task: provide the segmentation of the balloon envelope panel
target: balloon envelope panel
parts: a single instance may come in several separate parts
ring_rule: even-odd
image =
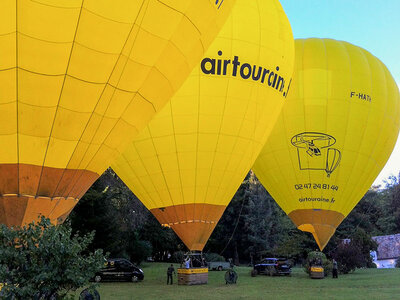
[[[119,149],[124,147],[166,102],[178,88],[199,60],[227,18],[234,1],[226,0],[220,5],[210,0],[161,1],[149,0],[140,1],[72,0],[5,0],[0,2],[0,113],[0,222],[9,225],[20,225],[36,219],[40,213],[54,219],[63,220],[92,183],[109,165]]]
[[[201,62],[194,70],[181,88],[173,98],[126,150],[111,166],[116,172],[160,222],[171,227],[191,250],[202,250],[216,224],[259,153],[283,105],[292,74],[294,59],[294,44],[291,30],[288,20],[278,1],[273,0],[251,1],[239,0],[236,4],[230,17]]]
[[[385,164],[393,149],[399,132],[400,104],[398,87],[385,65],[378,59],[367,51],[349,43],[327,39],[301,39],[295,41],[296,50],[295,67],[291,89],[281,115],[253,167],[254,172],[281,207],[288,214],[299,229],[312,232],[320,248],[323,249],[338,226],[363,196]]]

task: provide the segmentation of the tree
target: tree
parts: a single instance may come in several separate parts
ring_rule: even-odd
[[[118,219],[113,217],[114,209],[111,202],[106,200],[106,193],[95,185],[94,187],[90,188],[83,198],[79,202],[74,210],[69,217],[74,232],[78,232],[82,234],[87,234],[94,231],[93,241],[89,247],[92,251],[100,248],[114,256],[121,250],[120,239],[120,230],[118,224]]]
[[[354,272],[356,268],[362,267],[362,257],[360,249],[358,249],[356,244],[351,242],[341,242],[338,246],[334,255],[333,256],[338,263],[338,268],[340,273],[347,274],[351,272]]]
[[[146,241],[140,241],[138,233],[149,216],[149,212],[143,205],[112,170],[108,169],[93,185],[79,202],[69,217],[71,221],[74,232],[88,233],[95,230],[95,234],[91,249],[95,249],[100,248],[109,253],[111,257],[123,257],[139,263],[147,253],[139,254],[137,248],[139,247],[148,253],[151,249]]]
[[[293,229],[289,230],[283,241],[278,244],[273,252],[277,255],[283,257],[291,258],[295,263],[299,263],[303,264],[304,260],[307,256],[309,252],[313,251],[317,247],[314,239],[310,233],[306,233],[299,230],[293,226]]]
[[[392,224],[392,230],[399,231],[400,231],[400,175],[399,173],[398,177],[393,176],[389,177],[388,181],[386,182],[386,186],[387,190],[389,193],[389,203],[388,207],[391,212],[392,220],[391,218]]]
[[[363,229],[357,228],[356,232],[352,236],[351,240],[345,241],[339,241],[339,243],[333,254],[333,256],[338,262],[340,272],[346,274],[353,271],[357,268],[365,267],[374,268],[372,258],[370,252],[377,249],[377,243],[371,239],[371,236],[366,233]]]
[[[276,203],[270,195],[260,183],[254,173],[250,171],[228,206],[206,246],[206,251],[220,253],[227,257],[235,258],[235,265],[240,261],[250,261],[254,262],[258,260],[263,256],[272,256],[277,254],[276,249],[288,240],[288,236],[291,230],[298,231],[288,217]]]
[[[171,228],[161,226],[154,216],[150,216],[147,222],[143,226],[140,231],[140,235],[139,236],[140,240],[144,240],[150,242],[152,246],[152,255],[156,261],[167,261],[174,252],[186,249],[184,245],[178,238]]]
[[[359,249],[361,258],[361,267],[365,267],[369,268],[372,267],[373,261],[370,253],[377,250],[378,244],[373,240],[372,240],[370,235],[366,233],[363,229],[359,228],[358,228],[351,241],[355,246]]]
[[[133,262],[139,263],[149,256],[153,256],[157,261],[166,261],[174,251],[185,248],[176,236],[172,229],[163,227],[160,224],[115,173],[112,169],[108,169],[93,185],[79,202],[70,217],[74,231],[86,233],[94,230],[96,232],[92,247],[95,248],[102,248],[105,252],[109,252],[111,257],[121,257],[129,259]]]
[[[33,222],[21,228],[9,228],[4,225],[0,225],[0,282],[6,283],[0,293],[0,298],[5,299],[53,299],[54,297],[67,298],[68,292],[89,284],[89,280],[103,265],[105,259],[100,249],[92,253],[88,253],[87,248],[93,238],[93,233],[81,237],[77,235],[72,236],[72,231],[68,224],[55,226],[50,223],[49,219],[42,217],[38,223]]]
[[[400,268],[400,259],[398,259],[400,258],[396,259],[395,267],[398,268]]]
[[[131,261],[137,264],[139,264],[143,261],[148,257],[152,256],[152,245],[150,241],[140,239],[138,234],[136,231],[132,231],[130,235],[130,236],[125,237],[127,238],[129,243],[128,244],[126,251],[128,253],[130,260]]]
[[[335,236],[341,239],[350,238],[355,234],[355,229],[360,228],[369,233],[373,235],[379,235],[383,233],[382,229],[378,221],[383,217],[384,213],[384,204],[386,201],[385,197],[385,193],[378,190],[370,189],[363,197],[349,214],[340,225],[337,229]],[[335,247],[335,243],[329,243],[327,248],[331,246]]]
[[[152,255],[156,261],[166,261],[175,251],[185,251],[186,248],[172,230],[161,226],[158,222],[111,169],[108,169],[95,183],[79,202],[70,217],[74,230],[84,233],[96,230],[95,237],[91,249],[101,248],[114,257],[124,257],[136,262],[146,257],[139,252],[149,253],[152,249]],[[254,174],[250,171],[229,204],[206,245],[204,251],[221,254],[228,258],[234,258],[236,263],[254,262],[264,256],[281,256],[290,258],[302,263],[309,252],[316,249],[317,245],[310,233],[299,231],[260,183]],[[400,177],[392,176],[388,180],[384,188],[373,187],[370,189],[337,229],[324,251],[331,258],[343,239],[353,239],[359,228],[372,235],[382,235],[400,232]],[[363,255],[367,256],[367,250]]]

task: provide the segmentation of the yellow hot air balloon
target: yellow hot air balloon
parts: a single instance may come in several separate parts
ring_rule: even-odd
[[[118,149],[123,148],[165,103],[178,88],[203,56],[205,51],[222,26],[235,0],[216,1],[212,0],[183,0],[179,1],[163,0],[2,0],[0,4],[0,216],[0,222],[9,225],[21,225],[36,219],[39,214],[61,220],[66,217],[75,204],[93,182],[109,165],[116,156]]]
[[[199,65],[191,74],[179,91],[118,159],[112,165],[113,169],[163,225],[170,226],[183,241],[190,250],[202,250],[210,235],[229,202],[259,153],[283,105],[293,69],[294,59],[294,42],[289,22],[278,0],[260,0],[254,1],[238,0],[230,17]]]
[[[341,222],[349,213],[369,188],[389,157],[398,136],[400,120],[400,101],[398,88],[392,76],[384,64],[366,50],[345,42],[328,39],[301,39],[295,41],[296,54],[294,75],[287,101],[271,134],[253,167],[255,173],[265,187],[298,228],[312,233],[321,250],[323,249]]]

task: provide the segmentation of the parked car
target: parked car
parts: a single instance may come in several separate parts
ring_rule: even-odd
[[[127,259],[108,259],[105,263],[104,268],[97,272],[93,280],[97,282],[104,281],[130,281],[135,282],[140,281],[144,279],[144,275],[143,270],[133,264]]]
[[[287,276],[291,274],[291,267],[287,259],[283,258],[264,258],[261,262],[255,265],[252,272],[252,276],[255,276],[259,274],[266,274],[271,276],[278,275],[285,275]]]
[[[214,262],[209,262],[207,263],[209,271],[210,270],[217,270],[219,271],[226,270],[230,269],[230,262],[220,261],[216,261]]]

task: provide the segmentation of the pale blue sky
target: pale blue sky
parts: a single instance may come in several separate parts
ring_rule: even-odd
[[[364,48],[369,51],[381,60],[387,66],[394,77],[398,85],[400,85],[400,0],[287,0],[280,0],[281,3],[288,17],[292,27],[294,38],[307,38],[312,37],[331,38],[346,41]],[[375,182],[375,184],[379,184],[390,175],[397,175],[400,170],[400,139],[399,139],[390,159]]]

